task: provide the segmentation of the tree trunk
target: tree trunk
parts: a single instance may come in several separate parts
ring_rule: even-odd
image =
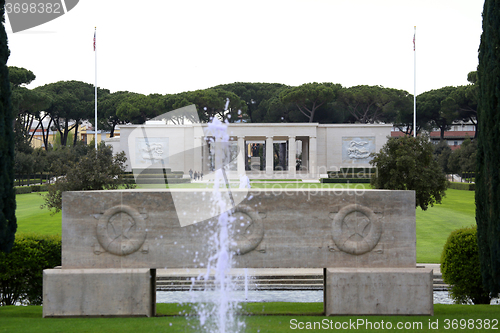
[[[78,128],[79,120],[76,121],[75,130],[75,134],[73,140],[73,146],[76,146],[78,134]]]

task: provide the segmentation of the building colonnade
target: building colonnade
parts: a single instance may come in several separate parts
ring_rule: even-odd
[[[253,136],[249,137],[241,135],[231,137],[228,145],[237,148],[231,151],[238,153],[231,156],[234,160],[230,163],[236,164],[236,168],[231,170],[241,176],[246,172],[263,174],[267,176],[271,176],[277,171],[285,172],[289,178],[297,176],[296,159],[297,153],[299,149],[302,154],[301,164],[299,172],[303,170],[311,177],[316,177],[317,161],[317,145],[316,136],[276,136]],[[194,170],[200,170],[206,174],[214,169],[215,149],[213,149],[215,142],[214,137],[195,136],[193,144],[194,149],[193,164]],[[260,157],[254,157],[250,147],[254,143],[263,144],[263,164],[256,168],[251,163],[252,158],[256,158],[260,161]],[[279,152],[280,156],[286,163],[280,170],[275,170],[274,165],[274,149],[268,149],[268,147],[273,147],[276,142],[281,144]],[[297,148],[297,142],[302,142],[298,150]]]

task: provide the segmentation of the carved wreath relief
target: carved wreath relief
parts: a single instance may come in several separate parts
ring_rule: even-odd
[[[332,223],[332,233],[334,242],[341,251],[352,254],[357,255],[363,254],[373,250],[378,243],[380,239],[382,231],[382,226],[380,220],[372,210],[364,206],[356,204],[351,204],[344,207],[336,214]]]
[[[355,255],[360,255],[372,251],[379,242],[382,231],[382,225],[380,219],[370,208],[357,204],[351,204],[344,207],[333,217],[332,228],[332,237],[337,247],[344,252]],[[144,243],[147,236],[144,219],[138,211],[128,205],[118,205],[105,211],[99,219],[96,230],[97,238],[103,249],[115,255],[124,256],[138,251]],[[230,231],[233,242],[229,249],[238,255],[243,255],[256,249],[262,241],[264,236],[264,229],[261,217],[258,212],[245,205],[239,205],[232,214],[231,226]]]
[[[100,218],[98,223],[96,232],[98,241],[105,250],[113,254],[121,256],[130,254],[140,249],[146,238],[145,223],[143,218],[138,211],[126,205],[118,205],[107,210]]]
[[[239,255],[243,255],[255,249],[261,242],[264,236],[264,230],[261,218],[258,213],[249,207],[244,205],[239,205],[233,213],[232,216],[232,226],[230,230],[233,242],[234,243],[230,246],[230,250]]]

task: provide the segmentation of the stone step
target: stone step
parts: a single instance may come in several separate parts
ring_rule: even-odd
[[[248,290],[286,290],[322,290],[324,285],[312,284],[275,284],[271,285],[253,286],[249,285]],[[156,291],[186,291],[193,290],[197,291],[202,290],[211,290],[215,289],[214,285],[208,286],[201,285],[197,286],[185,285],[173,285],[167,286],[161,285],[157,285]],[[234,290],[245,290],[244,285],[237,285],[233,286]]]
[[[323,281],[323,275],[260,275],[256,276],[249,276],[248,281],[274,280],[314,280]],[[191,281],[194,276],[190,275],[184,275],[186,276],[179,275],[181,276],[158,276],[157,281]],[[232,279],[234,281],[245,281],[245,276],[233,276]],[[214,281],[216,277],[210,275],[207,281]],[[196,281],[205,281],[203,277],[196,279]]]
[[[260,276],[251,276],[246,283],[248,290],[323,290],[323,275],[262,275]],[[201,290],[214,288],[214,276],[209,276],[208,280],[200,279],[196,279],[196,277],[188,275],[182,276],[161,276],[157,277],[157,290],[166,291],[174,291]],[[448,285],[444,283],[441,274],[435,274],[433,277],[433,291],[444,291],[448,290]],[[245,290],[245,280],[244,276],[233,276],[232,283],[234,288],[238,290]],[[193,282],[192,278],[195,278]]]
[[[274,279],[270,280],[248,281],[247,285],[261,285],[284,284],[316,284],[323,285],[323,279],[319,280],[315,280],[309,279],[305,280],[285,279]],[[157,285],[213,285],[215,281],[199,281],[177,280],[171,280],[169,281],[157,281]],[[245,285],[245,281],[232,280],[232,284],[237,285]]]
[[[449,286],[448,285],[443,283],[444,284],[438,284],[434,283],[433,286],[433,290],[436,291],[447,291],[449,290]]]

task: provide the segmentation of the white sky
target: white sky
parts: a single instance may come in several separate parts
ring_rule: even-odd
[[[413,34],[417,25],[417,94],[450,85],[467,85],[467,73],[476,69],[484,0],[229,0],[145,0],[141,1],[121,0],[80,0],[77,6],[63,16],[37,27],[13,34],[7,17],[6,25],[11,53],[8,65],[28,68],[38,77],[28,88],[63,80],[76,80],[95,83],[95,56],[92,46],[95,25],[97,28],[97,52],[98,86],[113,91],[125,90],[146,94],[154,93],[169,94],[212,87],[216,85],[237,82],[266,82],[298,85],[309,82],[335,82],[347,87],[355,85],[379,85],[414,92],[414,69]]]

